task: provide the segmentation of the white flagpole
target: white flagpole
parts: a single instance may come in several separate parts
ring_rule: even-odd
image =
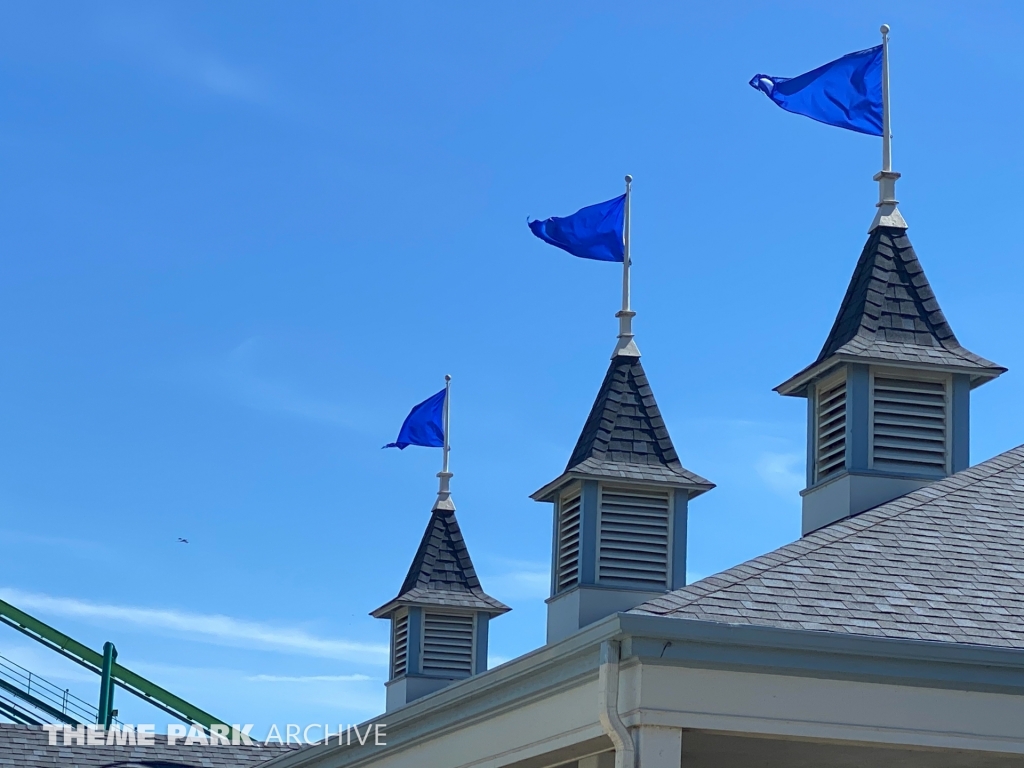
[[[624,248],[623,271],[622,302],[622,312],[630,312],[630,228],[631,206],[631,187],[632,177],[626,174],[625,179],[626,185],[625,200],[624,223]]]
[[[617,344],[612,356],[613,358],[620,355],[636,357],[641,356],[633,338],[631,322],[636,313],[631,310],[630,291],[630,276],[631,258],[630,239],[631,217],[631,191],[632,175],[625,175],[626,188],[624,206],[624,216],[623,243],[624,247],[622,297],[622,308],[616,315],[619,320],[619,332]]]
[[[443,426],[443,461],[442,470],[436,475],[439,479],[439,489],[437,499],[432,510],[454,511],[455,507],[450,495],[450,480],[453,475],[449,470],[449,458],[450,444],[449,440],[450,424],[450,388],[451,376],[445,374],[445,397],[442,416]]]
[[[449,442],[450,420],[450,388],[451,376],[446,374],[445,377],[445,398],[443,410],[443,428],[444,432],[443,459],[443,465],[442,472],[449,473],[449,456],[450,446]]]
[[[888,36],[891,28],[885,23],[879,28],[882,35],[882,123],[882,170],[873,177],[879,184],[879,201],[876,205],[877,211],[869,229],[870,233],[880,226],[907,229],[907,223],[898,209],[898,202],[895,196],[895,184],[901,174],[892,170],[891,151],[891,131],[890,110]]]
[[[882,35],[882,97],[883,103],[882,172],[892,172],[891,153],[891,135],[890,112],[889,80],[888,45],[888,35],[890,28],[886,23],[879,28]]]

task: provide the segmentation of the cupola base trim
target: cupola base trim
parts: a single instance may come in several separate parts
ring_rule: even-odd
[[[802,491],[802,535],[806,535],[839,520],[849,518],[935,482],[935,477],[900,477],[871,472],[859,473],[844,473],[829,481]]]

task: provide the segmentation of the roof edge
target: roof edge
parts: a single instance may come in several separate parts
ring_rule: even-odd
[[[564,487],[577,480],[590,480],[605,481],[617,479],[604,474],[582,472],[571,469],[565,472],[530,495],[530,499],[540,502],[547,502],[554,501],[558,494]],[[679,482],[669,481],[649,481],[635,480],[628,478],[619,478],[622,483],[672,488],[690,491],[689,498],[691,499],[715,488],[715,484],[709,481],[702,484],[689,482],[680,476]]]
[[[952,373],[966,373],[971,375],[971,389],[998,378],[1009,369],[997,365],[991,368],[981,368],[970,366],[941,365],[909,361],[899,361],[888,358],[837,353],[808,366],[773,389],[782,396],[806,397],[806,389],[813,381],[826,375],[836,366],[846,363],[863,363],[889,367]]]
[[[457,605],[444,602],[444,596],[457,593],[448,593],[437,591],[431,591],[439,596],[437,601],[424,600],[408,598],[404,595],[399,595],[368,614],[374,618],[382,619],[388,618],[396,609],[407,606],[435,606],[443,608],[464,609],[490,613],[492,617],[502,615],[511,611],[510,607],[485,593],[481,596],[469,593],[477,601],[475,605]]]
[[[742,625],[618,612],[554,644],[546,645],[478,675],[463,679],[388,714],[389,747],[404,751],[437,736],[438,731],[464,723],[470,712],[474,720],[496,717],[547,690],[564,687],[566,680],[589,674],[596,677],[599,658],[596,650],[604,640],[628,639],[623,648],[623,657],[645,658],[648,644],[655,654],[666,651],[663,663],[720,669],[764,670],[783,675],[834,676],[839,679],[886,681],[890,684],[1024,693],[1024,650],[1018,649]],[[287,768],[309,764],[343,766],[360,764],[366,753],[343,744],[318,749],[315,758],[307,752],[280,756],[263,765],[267,768]],[[766,649],[772,656],[749,653],[751,648]],[[714,659],[707,658],[709,647],[717,651]],[[665,640],[673,641],[666,650]]]

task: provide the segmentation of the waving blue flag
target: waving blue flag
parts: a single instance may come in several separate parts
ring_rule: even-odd
[[[878,46],[850,54],[794,78],[784,78],[758,74],[748,84],[762,91],[779,106],[788,111],[806,116],[824,123],[871,135],[881,136],[883,132],[883,107],[882,84],[883,46]]]
[[[584,208],[567,217],[555,217],[544,220],[529,221],[528,225],[535,236],[577,257],[612,262],[624,262],[623,226],[626,195],[622,195],[611,200]]]
[[[387,448],[396,447],[403,450],[410,445],[430,447],[444,447],[444,434],[443,417],[446,389],[442,390],[413,408],[403,423],[396,441],[382,447]]]

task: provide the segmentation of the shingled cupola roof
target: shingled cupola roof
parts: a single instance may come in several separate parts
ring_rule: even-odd
[[[808,385],[842,362],[874,362],[909,368],[927,368],[970,374],[972,387],[1002,375],[1006,369],[969,351],[960,344],[943,314],[904,228],[879,226],[873,229],[863,249],[833,327],[816,361],[776,388],[780,394],[804,396]]]
[[[457,681],[486,671],[488,664],[488,625],[491,618],[508,612],[510,608],[483,592],[456,517],[448,486],[451,472],[441,471],[441,487],[428,524],[409,570],[397,596],[370,614],[376,618],[389,620],[391,627],[389,680],[386,684],[386,710],[390,712]]]
[[[385,618],[402,605],[427,605],[474,609],[496,616],[507,612],[511,609],[483,591],[453,509],[443,509],[435,507],[407,575],[397,596],[370,614],[376,618]]]
[[[691,498],[714,488],[714,484],[683,467],[677,455],[639,357],[618,353],[612,360],[574,450],[563,474],[534,493],[531,498],[538,501],[551,501],[564,486],[578,478],[651,482],[687,489]]]

